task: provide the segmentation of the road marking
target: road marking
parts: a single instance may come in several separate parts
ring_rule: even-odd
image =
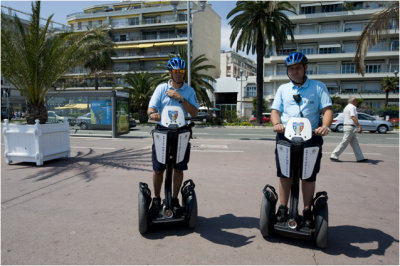
[[[206,144],[203,144],[199,145],[199,148],[206,149],[211,149],[209,148],[214,149],[212,148],[217,149],[226,149],[229,147],[226,145],[214,145]]]
[[[205,132],[200,133],[196,132],[192,134],[197,135],[209,135],[209,133],[203,133]]]
[[[192,152],[203,152],[208,153],[206,152],[215,153],[241,153],[245,151],[235,150],[230,150],[232,151],[228,150],[192,150]]]
[[[399,140],[399,138],[387,138],[385,139],[395,140]]]
[[[380,153],[375,153],[363,152],[363,154],[378,155],[383,155]],[[352,152],[344,152],[341,154],[355,154]],[[333,152],[321,152],[324,154],[330,154]]]
[[[242,134],[230,133],[227,135],[236,136],[259,136],[270,137],[274,137],[277,135],[273,135],[259,134]]]
[[[76,146],[71,146],[71,148],[76,149],[87,149],[85,148],[90,149],[105,149],[114,150],[117,148],[113,148],[99,147],[92,147]]]

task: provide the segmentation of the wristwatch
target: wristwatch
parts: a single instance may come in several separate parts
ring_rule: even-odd
[[[154,111],[151,111],[148,115],[148,116],[151,120],[151,115],[158,112]]]
[[[181,103],[185,102],[185,98],[183,96],[180,101],[179,99],[179,103],[183,104]]]
[[[330,132],[331,131],[329,127],[325,126],[323,126],[324,128]]]

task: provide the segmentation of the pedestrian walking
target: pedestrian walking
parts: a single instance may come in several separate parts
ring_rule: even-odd
[[[348,101],[348,105],[344,109],[343,113],[344,119],[344,124],[343,131],[344,133],[342,141],[340,143],[331,154],[330,160],[334,161],[339,162],[339,157],[349,144],[350,143],[356,158],[357,162],[365,162],[369,159],[364,158],[363,154],[359,145],[358,140],[356,134],[356,127],[358,127],[358,133],[362,133],[362,128],[358,121],[357,112],[358,99],[355,97],[351,97]]]

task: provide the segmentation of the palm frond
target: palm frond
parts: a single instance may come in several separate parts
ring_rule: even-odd
[[[365,74],[365,58],[370,47],[377,44],[382,34],[384,34],[388,32],[391,20],[395,18],[397,22],[397,25],[399,25],[399,2],[395,1],[392,5],[384,10],[373,15],[363,30],[357,43],[357,48],[354,60],[357,73],[361,74],[363,77]]]

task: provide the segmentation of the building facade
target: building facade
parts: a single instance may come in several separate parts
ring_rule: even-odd
[[[256,63],[252,60],[248,58],[244,57],[237,53],[233,51],[229,50],[222,50],[220,56],[220,64],[221,70],[220,68],[221,76],[219,77],[231,77],[238,78],[241,76],[256,76]]]
[[[110,35],[115,44],[116,57],[113,57],[114,65],[112,71],[101,82],[103,90],[113,86],[119,87],[124,86],[123,76],[128,73],[145,71],[152,72],[162,72],[166,70],[156,70],[160,66],[165,66],[171,54],[176,54],[180,46],[187,46],[188,41],[187,30],[187,1],[122,1],[118,3],[97,5],[86,8],[83,12],[75,13],[67,16],[68,23],[74,31],[83,31],[100,26],[104,26],[110,31]],[[201,1],[191,1],[192,22],[191,27],[192,59],[204,53],[210,64],[215,65],[216,69],[207,72],[215,78],[219,76],[220,25],[220,18],[215,12],[210,5]],[[77,67],[66,77],[80,79],[75,87],[93,87],[93,80],[85,79],[89,71],[81,67]]]
[[[277,50],[274,46],[269,50],[264,59],[264,98],[271,104],[280,85],[289,81],[284,64],[284,60],[290,52],[299,51],[305,53],[309,61],[307,74],[309,78],[319,80],[326,84],[331,96],[336,96],[342,99],[347,99],[351,96],[356,96],[363,99],[363,104],[377,108],[383,108],[386,94],[381,90],[381,80],[385,77],[394,77],[398,75],[399,67],[399,37],[398,26],[393,18],[389,29],[381,38],[375,46],[369,48],[365,61],[366,67],[366,73],[364,77],[356,73],[354,59],[357,43],[363,29],[373,14],[378,13],[389,6],[394,2],[382,1],[354,1],[350,2],[338,1],[322,1],[316,2],[306,1],[294,2],[298,15],[287,15],[294,24],[294,43],[289,39],[283,47]],[[253,108],[251,104],[256,92],[256,77],[250,77],[245,81],[244,96],[246,114],[250,113],[249,109]],[[399,91],[389,93],[389,105],[399,105]]]

